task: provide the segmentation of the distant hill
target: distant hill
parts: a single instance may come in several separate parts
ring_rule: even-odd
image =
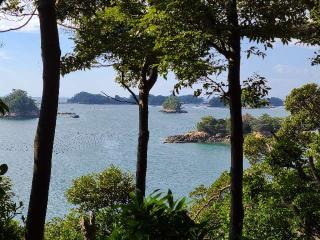
[[[272,97],[268,99],[269,101],[270,106],[274,107],[283,106],[284,106],[284,103],[282,99],[276,97]]]
[[[124,104],[125,101],[128,101],[128,99],[117,96],[117,95],[114,97],[115,99],[110,98],[100,94],[93,94],[86,92],[82,92],[78,93],[73,97],[67,100],[67,103],[87,104]]]
[[[113,99],[100,94],[93,94],[86,92],[80,92],[71,98],[67,100],[67,103],[88,104],[126,104],[135,103],[134,97],[130,96],[129,98],[121,97],[117,95]],[[200,104],[204,102],[205,101],[201,98],[194,97],[193,95],[183,95],[181,96],[177,96],[177,97],[181,103],[186,104]],[[150,95],[149,98],[149,105],[161,106],[164,102],[168,96],[157,95],[159,96]]]
[[[212,98],[211,98],[208,104],[209,107],[226,107],[226,104],[218,97],[214,97]],[[267,99],[269,102],[269,107],[276,107],[283,106],[284,104],[283,100],[279,98],[275,97],[271,97]]]

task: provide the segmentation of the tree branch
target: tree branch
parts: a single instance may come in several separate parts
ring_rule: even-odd
[[[314,160],[313,157],[309,157],[308,159],[310,168],[313,176],[318,185],[320,185],[320,177],[317,172],[314,164]]]
[[[196,220],[202,211],[209,206],[209,204],[216,199],[222,198],[221,197],[222,195],[225,190],[230,189],[230,186],[232,185],[227,185],[229,186],[226,186],[221,189],[220,189],[218,193],[211,196],[207,203],[200,208],[197,212],[194,218],[194,220]]]
[[[36,9],[34,9],[34,10],[26,22],[20,26],[19,27],[11,28],[4,30],[0,30],[0,33],[3,33],[17,30],[21,29],[27,25],[31,20],[34,15],[35,15]]]
[[[105,92],[101,91],[101,93],[105,96],[118,102],[131,104],[136,105],[136,103],[128,101],[122,100],[117,99],[106,94]]]

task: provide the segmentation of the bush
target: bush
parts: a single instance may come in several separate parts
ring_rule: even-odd
[[[84,176],[78,178],[73,181],[73,185],[66,191],[66,196],[69,202],[79,206],[81,210],[88,211],[97,211],[104,208],[111,207],[121,204],[125,204],[129,202],[129,193],[135,190],[133,179],[133,176],[127,172],[122,172],[118,167],[112,166],[111,167],[98,174],[95,173]]]
[[[22,239],[23,233],[23,229],[15,218],[16,217],[21,214],[22,202],[16,204],[13,200],[14,196],[15,196],[11,189],[12,189],[12,185],[10,179],[4,176],[3,176],[7,171],[7,165],[3,164],[4,165],[0,165],[0,240],[15,240]]]
[[[144,199],[141,203],[136,196],[132,193],[132,200],[129,204],[122,207],[121,223],[116,227],[109,240],[140,240],[157,239],[161,240],[188,239],[199,239],[197,240],[203,239],[206,234],[206,223],[197,223],[192,220],[188,214],[184,198],[180,200],[174,201],[171,191],[169,190],[167,195],[164,196],[156,191]]]
[[[223,119],[215,119],[214,117],[210,116],[206,116],[200,119],[202,120],[198,123],[197,124],[197,130],[200,131],[208,133],[210,135],[215,135],[219,133],[222,134],[227,134],[228,130],[227,132],[226,121]]]

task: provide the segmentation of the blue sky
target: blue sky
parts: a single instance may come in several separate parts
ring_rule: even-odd
[[[38,24],[35,18],[29,26],[22,31],[5,33],[0,33],[0,42],[4,43],[0,51],[0,96],[8,94],[13,88],[17,88],[25,90],[31,95],[36,97],[41,96],[42,84],[41,76],[42,66],[40,50],[40,38],[38,28]],[[310,82],[315,82],[320,84],[320,66],[312,67],[309,60],[317,49],[314,47],[302,46],[298,46],[292,43],[287,46],[282,46],[280,43],[275,45],[274,50],[267,50],[267,57],[263,60],[254,56],[248,60],[243,56],[241,75],[243,80],[256,72],[267,78],[269,85],[272,89],[269,95],[283,98],[294,88]],[[96,93],[103,91],[111,95],[117,95],[128,96],[127,92],[114,82],[115,72],[110,68],[85,71],[81,71],[70,74],[61,79],[61,84],[60,97],[69,97],[80,91],[85,91]],[[168,80],[160,79],[150,93],[157,95],[160,94],[165,95],[169,95],[175,82],[174,74],[170,74]],[[69,52],[72,48],[72,41],[68,40],[69,34],[61,29],[60,34],[61,49],[63,53]],[[185,89],[181,94],[192,93],[192,89]],[[0,29],[7,28],[6,24],[0,23]]]

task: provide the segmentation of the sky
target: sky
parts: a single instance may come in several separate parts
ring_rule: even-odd
[[[0,96],[7,95],[13,89],[22,89],[27,91],[29,95],[40,98],[42,90],[42,65],[40,47],[40,40],[38,18],[33,18],[27,26],[21,30],[4,33],[0,33],[0,43],[2,43],[0,50]],[[241,75],[242,81],[256,73],[265,76],[271,89],[269,96],[284,98],[292,89],[308,83],[313,82],[320,84],[320,66],[311,66],[311,59],[314,55],[314,52],[320,48],[302,45],[298,45],[293,42],[284,47],[281,43],[276,43],[273,49],[267,51],[267,55],[265,59],[254,57],[247,59],[243,54],[241,68]],[[111,95],[129,96],[129,93],[114,82],[115,74],[112,68],[102,68],[92,70],[75,72],[61,78],[60,97],[70,97],[81,91],[86,91],[92,93],[99,93],[103,91]],[[152,90],[150,94],[159,95],[169,95],[172,91],[174,85],[176,81],[174,74],[170,74],[167,80],[160,78]],[[60,28],[60,42],[62,55],[72,51],[73,42],[69,33]],[[0,30],[15,27],[17,23],[8,21],[0,20]],[[193,89],[185,89],[180,94],[193,94]],[[243,46],[243,51],[249,46],[246,42]]]

